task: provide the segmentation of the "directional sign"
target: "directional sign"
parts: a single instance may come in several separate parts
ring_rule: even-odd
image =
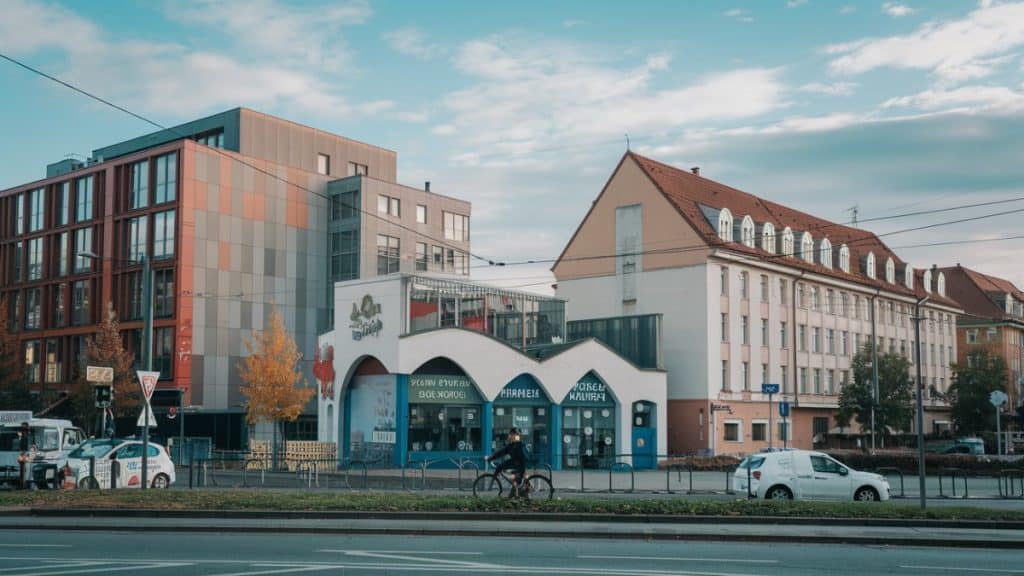
[[[762,393],[772,395],[770,394],[775,394],[779,393],[780,389],[780,384],[775,384],[763,383],[761,389]]]
[[[997,390],[990,393],[990,403],[997,408],[1002,406],[1006,404],[1008,400],[1008,395],[1001,391]]]
[[[89,382],[104,383],[113,383],[114,372],[112,367],[91,366],[87,366],[86,380]]]
[[[779,413],[781,417],[789,417],[790,413],[790,403],[787,401],[782,401],[779,405]]]
[[[161,372],[151,371],[140,371],[137,372],[139,381],[146,400],[148,404],[155,388]]]

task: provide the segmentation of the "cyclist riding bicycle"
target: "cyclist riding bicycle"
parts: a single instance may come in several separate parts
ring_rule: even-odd
[[[515,480],[517,484],[521,484],[525,476],[526,458],[524,447],[521,441],[521,437],[518,429],[514,427],[510,429],[507,439],[507,444],[502,448],[489,455],[484,458],[485,462],[499,458],[507,455],[509,457],[497,466],[495,473],[499,475],[505,470],[511,470],[515,472]]]

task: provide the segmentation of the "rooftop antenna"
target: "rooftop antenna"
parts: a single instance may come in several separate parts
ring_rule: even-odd
[[[627,150],[628,151],[630,151],[630,140],[627,132],[625,135]]]
[[[843,212],[848,212],[852,214],[851,220],[851,224],[856,227],[858,223],[859,205],[855,205],[850,208],[843,210]]]

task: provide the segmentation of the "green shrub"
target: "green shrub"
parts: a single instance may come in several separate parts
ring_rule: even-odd
[[[1004,469],[1024,469],[1024,461],[1011,462],[980,456],[957,454],[942,454],[926,453],[925,458],[926,473],[935,475],[940,468],[957,468],[963,470],[969,475],[997,475]],[[905,474],[918,474],[918,455],[916,451],[878,452],[871,454],[859,451],[828,451],[829,455],[855,469],[869,471],[884,467],[897,468]]]

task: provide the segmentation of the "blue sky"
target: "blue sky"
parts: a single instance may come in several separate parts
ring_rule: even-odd
[[[498,261],[557,257],[624,150],[626,132],[638,152],[683,167],[700,165],[705,176],[839,222],[858,204],[861,219],[929,208],[1024,196],[1024,3],[935,0],[913,2],[764,0],[753,2],[414,2],[410,1],[288,2],[281,0],[66,2],[7,0],[0,26],[0,50],[168,125],[242,104],[398,151],[400,181],[413,185],[432,180],[432,189],[473,201],[474,252]],[[42,177],[46,163],[150,131],[143,123],[0,61],[1,189]],[[1024,284],[1020,239],[953,246],[897,249],[916,267],[962,263]],[[986,239],[1022,234],[1021,213],[885,238],[894,247],[941,241]],[[930,223],[1024,207],[1021,203],[864,224],[880,234]],[[544,290],[548,264],[475,271],[480,277],[504,276],[506,284]]]

